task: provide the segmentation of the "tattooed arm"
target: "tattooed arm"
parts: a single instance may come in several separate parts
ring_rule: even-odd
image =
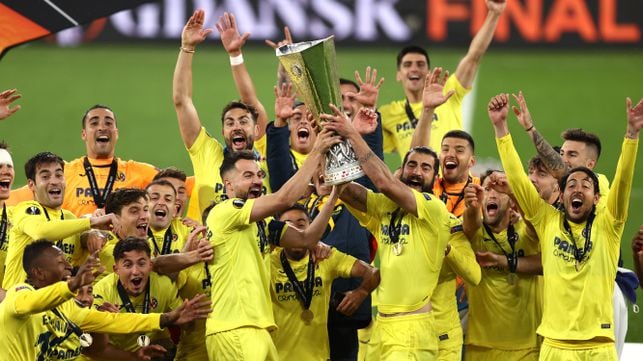
[[[568,170],[568,166],[563,161],[561,156],[544,138],[537,130],[534,125],[522,92],[520,91],[518,95],[512,94],[515,99],[518,103],[520,108],[513,106],[513,110],[517,117],[519,122],[530,136],[539,156],[540,156],[543,161],[545,166],[556,179],[560,180]]]

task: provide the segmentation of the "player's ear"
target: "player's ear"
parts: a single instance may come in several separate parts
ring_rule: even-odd
[[[36,185],[34,180],[28,179],[28,181],[27,185],[29,189],[33,192],[35,192],[36,188]]]

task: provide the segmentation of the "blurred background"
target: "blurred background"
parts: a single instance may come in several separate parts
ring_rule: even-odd
[[[296,42],[335,35],[340,76],[352,79],[354,71],[374,67],[385,80],[379,99],[380,105],[405,97],[401,85],[395,82],[397,51],[406,44],[415,43],[428,48],[432,66],[441,66],[453,72],[487,13],[484,0],[353,0],[229,0],[169,0],[150,2],[10,50],[0,61],[0,89],[17,88],[24,98],[18,101],[22,109],[0,125],[0,138],[10,143],[16,170],[15,188],[26,183],[21,165],[36,152],[50,150],[70,161],[86,152],[80,136],[83,111],[95,104],[109,105],[116,113],[120,135],[116,151],[118,157],[147,162],[158,167],[177,166],[192,175],[190,162],[181,141],[171,96],[172,75],[180,44],[180,33],[187,19],[196,8],[205,9],[208,28],[226,11],[234,12],[241,32],[251,32],[250,42],[244,47],[244,57],[262,102],[272,117],[277,64],[273,50],[264,44],[264,39],[282,40],[284,25],[288,25]],[[580,127],[598,134],[604,146],[596,170],[612,179],[626,126],[625,96],[636,102],[643,97],[643,50],[642,43],[643,2],[637,0],[510,0],[496,31],[496,37],[482,61],[474,87],[464,108],[466,125],[475,138],[478,163],[495,167],[499,162],[492,129],[486,113],[486,104],[496,93],[523,91],[539,131],[553,144],[560,144],[560,133],[567,128]],[[216,32],[198,48],[194,60],[194,99],[203,125],[220,139],[220,111],[227,102],[238,98],[229,69],[229,61]],[[632,266],[631,239],[643,220],[643,156],[638,156],[629,214],[621,246],[626,267]],[[510,123],[519,152],[525,163],[535,152],[530,140],[510,114]],[[628,342],[643,342],[643,315],[630,313]],[[387,162],[392,169],[400,163],[398,155],[388,155]]]

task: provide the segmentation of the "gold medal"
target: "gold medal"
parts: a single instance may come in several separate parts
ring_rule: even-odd
[[[309,324],[314,318],[314,314],[310,309],[307,309],[303,310],[300,317],[306,324]]]
[[[403,246],[399,241],[393,245],[392,248],[392,253],[396,256],[398,256],[402,254],[403,248]]]
[[[512,272],[507,275],[507,281],[509,284],[510,285],[515,285],[517,281],[518,278],[516,274]]]

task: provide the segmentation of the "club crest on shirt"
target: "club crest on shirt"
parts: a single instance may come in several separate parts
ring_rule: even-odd
[[[29,206],[26,210],[26,214],[31,215],[37,215],[41,214],[40,208],[34,205],[33,206]]]
[[[152,297],[150,301],[150,306],[152,309],[156,309],[158,306],[158,302],[157,298],[153,297]]]
[[[121,182],[125,182],[126,178],[126,177],[125,173],[121,171],[122,172],[119,172],[117,176],[117,180]]]

